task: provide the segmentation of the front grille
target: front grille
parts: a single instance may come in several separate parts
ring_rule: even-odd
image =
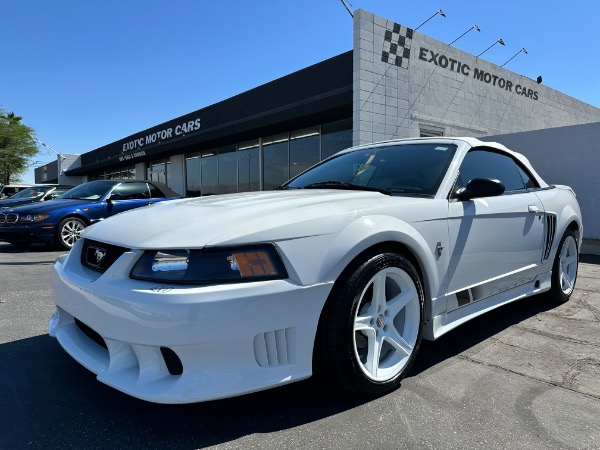
[[[5,215],[6,219],[5,219],[7,223],[13,223],[17,222],[19,217],[18,214],[11,213]]]
[[[107,345],[103,338],[96,332],[91,328],[76,318],[74,320],[79,329],[94,342],[106,349],[108,349]]]
[[[6,215],[4,214],[0,214],[0,223],[5,223],[6,221]]]
[[[124,252],[129,251],[129,249],[88,239],[84,239],[81,255],[81,264],[90,269],[103,274]]]

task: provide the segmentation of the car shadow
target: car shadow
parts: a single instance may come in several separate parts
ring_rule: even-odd
[[[34,253],[53,252],[61,251],[60,250],[50,245],[44,244],[33,244],[25,246],[12,245],[8,243],[0,242],[0,254],[4,253],[8,254],[15,253],[13,254],[24,253],[29,253],[36,252]]]
[[[540,294],[524,300],[511,303],[484,314],[463,324],[434,341],[423,341],[417,358],[408,376],[409,377],[417,375],[438,364],[443,361],[458,355],[512,326],[537,315],[555,308],[557,304],[547,299],[545,294]]]
[[[357,407],[372,400],[337,390],[315,378],[270,390],[223,400],[183,405],[163,405],[150,403],[130,397],[98,382],[93,375],[69,357],[54,339],[46,335],[0,344],[0,359],[3,369],[0,373],[0,410],[6,412],[0,419],[0,448],[45,447],[51,442],[53,446],[69,448],[198,448],[230,442],[245,436],[289,429],[326,418]],[[424,342],[418,357],[405,382],[517,323],[553,307],[539,296],[497,309],[458,328],[434,342]]]

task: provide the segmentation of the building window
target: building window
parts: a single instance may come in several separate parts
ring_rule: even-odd
[[[288,133],[285,133],[268,137],[263,140],[264,181],[264,190],[272,190],[286,182],[289,178],[289,142]]]
[[[201,171],[201,155],[199,152],[186,156],[186,196],[191,197],[197,197],[202,194]]]
[[[259,138],[214,149],[198,151],[186,155],[186,195],[192,197],[217,194],[254,191],[274,189],[320,161],[340,151],[352,146],[352,121],[350,118],[311,127],[262,138],[262,143]],[[159,173],[163,166],[157,164],[156,168]]]
[[[325,159],[338,152],[352,146],[352,119],[344,119],[336,122],[325,123],[321,127],[321,159]]]
[[[135,179],[135,166],[128,166],[126,167],[99,172],[92,175],[89,178],[90,181],[96,180],[113,179]]]
[[[239,192],[243,192],[256,191],[260,190],[260,163],[259,140],[256,139],[251,141],[243,142],[238,145],[238,151],[237,155],[238,159],[238,188]]]
[[[435,137],[444,136],[444,129],[445,128],[436,126],[425,124],[419,124],[419,137]]]
[[[219,165],[218,162],[218,155],[216,151],[212,150],[206,150],[201,152],[201,165],[202,195],[214,195],[219,193],[218,176]]]
[[[151,181],[158,182],[168,185],[168,167],[170,162],[166,160],[158,160],[149,162],[147,166],[147,180]]]
[[[230,193],[234,193],[238,191],[237,180],[237,169],[236,146],[235,144],[227,146],[218,149],[218,192],[221,194]]]
[[[301,130],[295,131],[290,134],[290,170],[289,177],[292,178],[320,161],[320,144],[319,127],[315,126]]]

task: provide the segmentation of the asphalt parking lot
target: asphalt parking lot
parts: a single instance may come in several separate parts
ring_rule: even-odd
[[[0,242],[0,449],[41,448],[99,448],[192,449],[196,448],[327,449],[432,449],[525,448],[529,449],[600,448],[600,256],[582,256],[576,290],[568,303],[558,306],[547,303],[542,296],[510,304],[474,320],[434,342],[425,342],[413,369],[398,391],[377,399],[353,398],[312,379],[277,389],[231,399],[188,405],[157,405],[131,398],[98,382],[93,375],[69,357],[47,333],[47,323],[54,309],[49,290],[52,263],[60,253],[36,246],[23,251]]]

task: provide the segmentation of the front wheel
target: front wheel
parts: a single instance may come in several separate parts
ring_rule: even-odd
[[[86,224],[81,219],[74,217],[69,217],[62,220],[58,225],[56,235],[57,246],[66,250],[70,250],[79,238],[82,231],[86,228]]]
[[[573,230],[567,228],[559,244],[552,269],[552,277],[551,288],[548,294],[552,300],[561,303],[568,301],[574,289],[577,276],[578,268],[579,253],[575,234]]]
[[[405,257],[396,253],[381,253],[367,258],[336,283],[322,316],[317,339],[317,370],[336,385],[361,394],[380,395],[397,388],[414,361],[421,341],[423,320],[424,296],[420,278],[413,264]]]

